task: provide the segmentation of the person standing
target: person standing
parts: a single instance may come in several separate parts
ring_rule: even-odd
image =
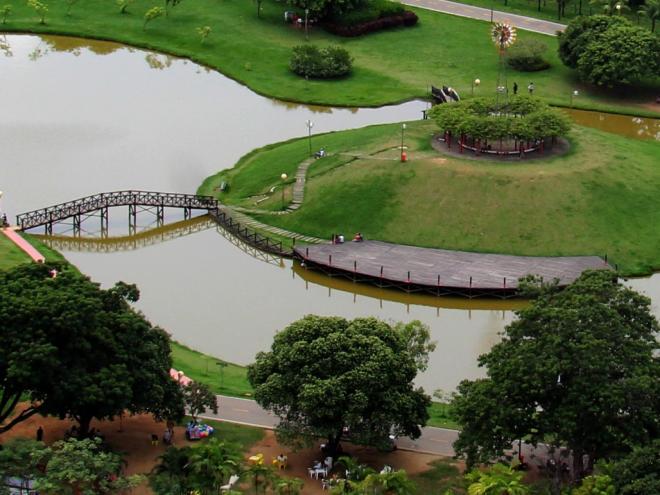
[[[533,82],[530,82],[528,86],[528,90],[530,95],[532,95],[535,89],[535,86]]]
[[[518,87],[517,82],[514,82],[513,85],[513,94],[516,95],[517,95]]]
[[[42,426],[39,426],[39,427],[36,433],[36,439],[38,442],[42,442],[43,441],[44,431]]]

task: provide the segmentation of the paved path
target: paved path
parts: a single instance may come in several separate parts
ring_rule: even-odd
[[[209,419],[218,419],[230,422],[271,429],[277,425],[278,418],[260,407],[254,400],[222,396],[218,396],[219,402],[219,411],[217,416],[208,411],[202,417]],[[397,443],[399,448],[412,451],[447,456],[454,455],[452,444],[458,435],[458,431],[432,427],[425,427],[420,438],[414,441],[407,438],[398,438]]]
[[[491,12],[493,22],[507,21],[520,29],[537,32],[543,34],[555,36],[557,31],[563,31],[566,25],[544,20],[538,19],[495,10],[463,4],[446,0],[402,0],[404,4],[429,10],[491,22]]]

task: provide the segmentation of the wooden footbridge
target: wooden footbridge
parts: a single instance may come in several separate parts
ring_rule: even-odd
[[[193,210],[214,211],[218,209],[218,202],[214,197],[189,194],[131,190],[126,191],[104,192],[17,215],[16,224],[22,231],[43,226],[46,234],[52,235],[54,225],[71,219],[74,235],[79,235],[81,230],[81,224],[84,219],[94,216],[100,217],[102,235],[108,231],[108,209],[114,207],[128,207],[129,231],[134,234],[136,230],[138,211],[154,211],[158,226],[163,225],[165,208],[174,208],[183,209],[185,219],[190,218]]]
[[[397,288],[409,292],[424,292],[436,295],[458,295],[470,297],[515,297],[518,290],[518,279],[528,275],[537,275],[549,282],[557,279],[560,286],[566,286],[579,277],[583,271],[593,269],[612,269],[604,259],[596,256],[546,257],[519,256],[444,250],[392,244],[378,241],[365,241],[340,244],[324,244],[294,247],[294,254],[306,267],[318,270],[331,276],[341,276],[357,282],[368,282],[381,287]]]

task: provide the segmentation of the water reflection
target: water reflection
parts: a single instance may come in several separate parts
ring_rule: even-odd
[[[629,138],[660,141],[660,119],[644,118],[614,114],[571,109],[564,109],[577,124],[621,135]]]

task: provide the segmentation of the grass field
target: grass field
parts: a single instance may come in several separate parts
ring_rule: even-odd
[[[31,262],[30,258],[4,235],[0,233],[0,270],[8,269],[21,263]],[[60,253],[51,249],[42,243],[28,235],[24,236],[39,252],[45,256],[47,261],[63,261],[64,259]]]
[[[441,155],[430,148],[430,137],[435,128],[432,121],[409,123],[405,139],[411,160],[403,165],[397,159],[401,136],[400,124],[380,126],[323,135],[315,140],[333,156],[319,160],[309,168],[304,207],[294,213],[281,216],[259,215],[258,220],[309,235],[330,239],[332,232],[348,235],[360,231],[368,238],[418,246],[524,255],[605,255],[627,275],[647,274],[660,267],[660,193],[660,147],[657,142],[632,140],[590,129],[577,127],[571,135],[571,151],[566,155],[549,159],[507,163],[461,159]],[[220,198],[229,204],[250,205],[249,195],[263,192],[276,183],[281,171],[291,174],[306,155],[306,141],[302,139],[268,147],[245,156],[235,167],[206,180],[199,191],[207,194],[222,180],[228,181],[232,188]],[[259,207],[277,209],[281,206],[279,193]],[[353,159],[351,154],[371,155],[367,158]]]
[[[187,0],[171,10],[170,15],[153,21],[143,30],[143,15],[155,3],[150,0],[137,0],[130,5],[128,14],[121,15],[114,2],[107,0],[83,0],[73,5],[70,15],[66,15],[67,2],[50,3],[45,25],[40,24],[36,13],[21,0],[8,0],[13,10],[2,30],[62,34],[114,40],[187,57],[218,70],[263,94],[287,100],[349,106],[375,106],[428,95],[430,85],[449,84],[467,96],[472,80],[477,76],[482,82],[477,93],[487,92],[496,86],[498,55],[490,40],[488,23],[419,10],[420,23],[414,28],[393,30],[352,39],[338,38],[318,28],[312,30],[311,41],[321,45],[336,43],[346,47],[355,59],[354,73],[346,79],[327,81],[307,81],[289,72],[288,65],[292,47],[305,42],[302,31],[284,23],[282,13],[289,8],[286,4],[266,0],[259,20],[253,2],[230,0],[211,2],[203,0]],[[552,64],[552,69],[532,74],[509,71],[509,79],[523,85],[531,78],[535,81],[538,95],[560,105],[568,105],[571,92],[577,88],[581,95],[575,106],[641,114],[658,114],[652,109],[639,106],[654,99],[660,83],[656,81],[649,87],[627,92],[628,96],[594,90],[577,83],[573,72],[563,66],[556,57],[556,38],[521,31],[518,37],[542,39],[548,46],[547,58]],[[200,26],[211,26],[212,33],[203,45],[195,31]]]

